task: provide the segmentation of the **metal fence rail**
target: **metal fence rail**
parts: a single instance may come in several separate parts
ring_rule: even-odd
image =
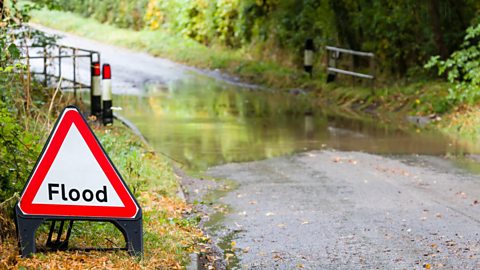
[[[375,78],[375,56],[373,53],[369,52],[356,51],[347,49],[330,46],[326,46],[327,54],[327,67],[328,77],[327,82],[335,81],[335,74],[341,74],[365,79],[374,80]],[[368,58],[369,64],[369,70],[370,70],[368,74],[355,71],[356,67],[355,61],[355,57],[361,57]],[[348,65],[348,69],[338,67],[341,54],[345,54],[350,55],[350,62]]]
[[[91,91],[92,87],[91,76],[91,68],[94,62],[100,62],[100,52],[55,44],[48,44],[44,46],[21,44],[19,47],[22,53],[21,59],[26,60],[30,68],[32,74],[42,76],[43,82],[45,86],[55,83],[60,83],[60,89],[65,90],[73,90],[75,99],[77,95],[77,90],[87,90]],[[82,73],[85,76],[78,76]]]

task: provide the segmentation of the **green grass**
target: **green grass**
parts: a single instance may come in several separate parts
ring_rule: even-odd
[[[151,30],[136,31],[127,29],[122,29],[109,25],[100,23],[94,19],[86,18],[70,12],[44,10],[32,12],[31,22],[41,24],[45,26],[72,33],[95,40],[128,48],[149,53],[151,55],[168,58],[172,60],[201,68],[214,69],[220,69],[230,74],[235,74],[248,81],[267,85],[278,88],[286,88],[293,85],[293,78],[303,76],[298,70],[280,65],[272,61],[252,60],[248,53],[238,50],[230,50],[225,48],[207,47],[191,39],[184,38],[165,31]],[[282,80],[278,80],[280,76]]]
[[[460,140],[465,144],[469,145],[469,148],[478,151],[478,145],[477,141],[480,136],[480,112],[478,104],[477,106],[464,106],[458,109],[454,112],[446,116],[444,121],[439,125],[439,129],[446,134],[455,139]]]
[[[179,186],[171,165],[163,157],[159,156],[128,129],[119,123],[117,123],[112,127],[107,129],[101,128],[95,130],[96,133],[105,150],[129,186],[134,195],[140,196],[142,192],[149,191],[153,191],[158,194],[172,197],[177,193]]]

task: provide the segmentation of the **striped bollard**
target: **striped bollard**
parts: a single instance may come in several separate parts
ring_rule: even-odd
[[[309,38],[310,39],[307,39],[305,43],[304,54],[304,70],[309,74],[311,78],[313,74],[313,64],[314,50],[314,46],[313,39]]]
[[[98,62],[94,62],[92,63],[91,72],[91,115],[95,115],[98,120],[101,116],[102,112],[101,102],[102,104],[102,96],[101,81],[100,74],[101,76],[100,63]]]
[[[113,123],[112,101],[112,94],[111,73],[111,68],[109,64],[103,64],[103,80],[102,84],[103,88],[102,90],[103,112],[103,123],[105,126],[108,125],[112,125]]]

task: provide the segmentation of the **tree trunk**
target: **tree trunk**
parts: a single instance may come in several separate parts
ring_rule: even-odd
[[[352,32],[351,20],[346,7],[344,1],[340,0],[330,0],[329,4],[333,11],[335,15],[335,23],[338,33],[339,41],[344,44],[349,48],[355,50],[359,49],[358,42],[356,37],[356,33]]]
[[[464,17],[464,13],[462,11],[462,7],[468,6],[463,2],[465,1],[453,0],[449,0],[448,2],[449,8],[453,9],[457,17],[457,19],[460,25],[460,29],[463,31],[469,26],[466,22]]]
[[[4,0],[0,0],[0,20],[3,20],[5,18],[4,9]]]
[[[428,7],[430,18],[431,28],[433,33],[435,45],[436,45],[438,53],[439,53],[442,59],[446,59],[448,56],[448,50],[445,44],[441,27],[439,11],[438,2],[438,0],[429,0],[428,3]]]

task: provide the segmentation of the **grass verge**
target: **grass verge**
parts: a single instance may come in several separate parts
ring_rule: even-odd
[[[468,148],[473,150],[471,152],[478,152],[480,148],[478,145],[477,141],[480,136],[480,109],[478,105],[476,106],[462,106],[458,108],[453,112],[445,116],[445,119],[437,126],[442,132],[459,141],[462,143],[467,144]]]
[[[116,124],[111,128],[93,127],[95,132],[105,149],[135,195],[143,209],[144,219],[144,238],[145,256],[141,259],[132,257],[123,251],[88,252],[78,251],[71,251],[47,253],[37,253],[32,258],[24,259],[18,256],[19,252],[13,232],[14,228],[10,217],[3,212],[0,219],[2,227],[8,227],[10,232],[4,235],[0,245],[0,269],[41,269],[45,268],[58,269],[66,269],[81,268],[85,269],[100,268],[133,269],[180,269],[188,263],[188,254],[198,249],[198,243],[208,241],[197,227],[198,220],[194,218],[185,218],[183,214],[191,212],[191,207],[179,199],[175,195],[178,189],[177,179],[169,163],[145,145],[125,127],[120,124]],[[119,248],[124,246],[125,242],[120,232],[111,223],[85,222],[75,222],[71,239],[70,246],[76,248],[100,247],[105,248]],[[48,224],[43,224],[36,233],[37,245],[41,251],[44,246],[48,231]],[[11,208],[13,202],[2,205],[3,209]]]
[[[92,18],[86,18],[70,12],[54,11],[44,9],[39,11],[33,11],[31,22],[41,24],[56,29],[72,33],[95,40],[116,45],[147,52],[151,55],[168,58],[172,60],[201,68],[220,69],[230,74],[239,75],[243,80],[279,88],[283,88],[295,85],[295,81],[305,75],[290,67],[284,67],[272,61],[259,61],[246,51],[242,50],[229,50],[224,48],[208,47],[193,40],[180,37],[168,32],[148,30],[137,31],[126,29],[121,29],[110,25],[102,24]],[[281,82],[275,79],[283,78]]]

